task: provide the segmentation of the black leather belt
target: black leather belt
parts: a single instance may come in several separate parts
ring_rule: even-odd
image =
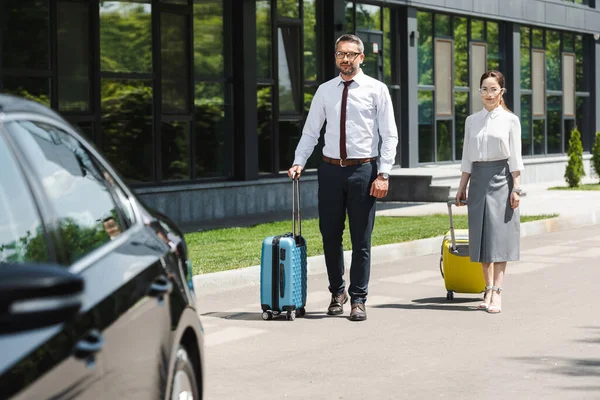
[[[366,163],[376,160],[377,158],[375,157],[359,159],[349,159],[343,160],[339,159],[335,159],[324,156],[322,156],[322,160],[327,163],[334,165],[337,165],[343,167],[363,164]]]

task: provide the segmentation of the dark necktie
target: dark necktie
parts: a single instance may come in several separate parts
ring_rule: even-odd
[[[345,86],[343,90],[342,100],[341,105],[340,130],[340,158],[345,161],[347,157],[346,142],[346,114],[348,91],[349,85],[354,81],[352,80],[348,81],[343,82]]]

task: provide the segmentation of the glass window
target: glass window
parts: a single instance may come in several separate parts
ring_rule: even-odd
[[[535,48],[544,48],[544,31],[540,29],[533,29],[532,32],[532,46]]]
[[[277,12],[280,17],[299,18],[299,7],[298,0],[277,0]]]
[[[521,27],[520,30],[521,43],[520,50],[520,72],[521,78],[520,87],[523,89],[531,89],[531,62],[530,37],[529,39],[530,32],[529,28]]]
[[[49,47],[49,0],[3,0],[2,13],[0,17],[0,26],[3,38],[2,47],[3,57],[2,68],[29,69],[49,69],[49,60],[50,56]]]
[[[184,15],[165,13],[161,13],[161,47],[162,113],[188,113],[189,80],[187,51],[188,23],[188,17]]]
[[[575,42],[576,66],[576,90],[578,91],[585,92],[589,91],[584,81],[584,71],[583,64],[584,60],[583,45],[583,39],[581,35],[576,35]]]
[[[279,121],[279,171],[286,171],[294,161],[295,149],[300,139],[302,127],[301,121]]]
[[[222,78],[224,74],[224,48],[223,33],[224,29],[223,22],[223,7],[222,0],[194,0],[194,7],[193,28],[194,66],[196,79],[209,78]],[[257,32],[263,33],[266,29],[268,32],[269,26],[263,26],[264,21],[260,20],[257,6]],[[267,55],[259,52],[258,63],[262,62],[260,57]],[[266,51],[270,51],[270,41]],[[259,46],[259,51],[264,49]],[[267,63],[271,62],[269,57]]]
[[[585,103],[588,103],[590,101],[589,97],[577,97],[576,100],[577,107],[576,118],[576,126],[580,129],[584,129],[584,122],[586,117],[585,113],[586,107],[589,105]],[[590,151],[591,145],[590,140],[586,140],[582,142],[584,151]],[[569,133],[569,138],[566,139],[566,146],[568,146],[568,141],[570,137],[570,131]]]
[[[454,18],[454,58],[455,86],[460,86],[465,87],[469,86],[468,80],[468,47],[467,24],[467,18]]]
[[[418,58],[419,80],[419,85],[433,85],[433,42],[432,19],[432,13],[418,12],[417,15],[419,38],[418,39]]]
[[[555,90],[559,91],[562,90],[561,77],[561,45],[559,32],[553,31],[548,31],[547,34],[546,49],[546,69],[547,73],[546,78],[547,86],[547,90]]]
[[[273,149],[274,149],[272,136],[273,132],[273,99],[271,86],[259,86],[257,92],[257,121],[258,139],[259,161],[259,172],[264,173],[273,172]]]
[[[381,7],[373,5],[361,4],[356,4],[356,29],[381,30]]]
[[[89,5],[85,3],[78,3],[60,0],[58,4],[57,17],[57,38],[58,106],[60,111],[90,112],[90,68]]]
[[[451,19],[449,15],[441,14],[435,14],[435,37],[452,37],[452,30]]]
[[[436,151],[437,161],[448,161],[452,160],[452,120],[437,120],[437,129],[436,136],[437,140],[436,147]]]
[[[574,51],[574,35],[570,33],[564,33],[562,34],[563,46],[563,50],[566,51]]]
[[[447,116],[453,114],[452,105],[452,94],[453,90],[452,75],[452,45],[453,47],[452,41],[444,39],[436,39],[435,46],[435,86],[436,108],[436,116]]]
[[[151,7],[150,0],[138,0],[137,2],[119,1],[103,1],[99,3],[100,11],[100,65],[102,71],[111,72],[125,72],[148,73],[152,72],[152,50]]]
[[[304,79],[307,81],[313,81],[317,80],[317,64],[318,50],[316,36],[316,7],[315,0],[303,0],[304,13],[303,30],[304,36]]]
[[[454,101],[455,110],[455,160],[462,160],[462,155],[464,139],[465,127],[465,123],[466,119],[469,114],[468,103],[468,92],[455,92],[455,103]]]
[[[256,12],[257,56],[256,60],[257,64],[257,78],[271,78],[272,74],[271,66],[272,62],[272,55],[271,44],[272,40],[271,33],[271,8],[270,1],[264,0],[256,0]]]
[[[426,162],[433,162],[434,158],[433,147],[434,143],[433,138],[434,138],[433,125],[433,92],[429,91],[419,91],[418,95],[419,131],[419,162],[423,163]]]
[[[231,87],[222,83],[211,83],[205,82],[196,84],[196,100],[194,109],[196,124],[195,130],[196,148],[196,155],[195,164],[197,177],[228,176],[232,171],[230,163],[226,158],[231,152],[231,147],[227,141],[225,134],[228,122],[225,115],[230,115],[231,103]]]
[[[536,155],[545,154],[545,119],[538,119],[533,121],[533,134],[534,144],[533,148],[534,152],[533,154]]]
[[[4,76],[3,82],[3,93],[11,94],[23,97],[27,99],[35,101],[49,107],[50,105],[50,78],[22,77],[12,77]]]
[[[559,96],[549,96],[547,103],[548,110],[547,117],[547,154],[553,154],[562,153],[562,144],[561,140],[562,136],[562,98]]]
[[[102,114],[101,125],[103,152],[118,172],[131,182],[142,181],[149,181],[153,179],[153,141],[152,108],[153,100],[152,82],[143,80],[125,80],[101,79],[101,104]]]
[[[532,105],[532,116],[545,116],[545,110],[545,52],[538,50],[534,50],[532,54],[532,90],[533,94]]]
[[[301,99],[303,83],[301,80],[300,61],[300,30],[299,26],[280,26],[278,29],[278,68],[279,90],[279,109],[280,113],[302,113]]]
[[[2,135],[0,135],[0,179],[1,183],[0,188],[0,263],[45,262],[49,261],[46,239],[42,223],[24,178],[5,142]]]
[[[486,42],[488,46],[487,45],[488,57],[488,70],[499,70],[500,68],[501,56],[499,44],[499,30],[498,23],[492,22],[487,22],[487,38]]]
[[[392,42],[392,36],[390,18],[391,20],[390,9],[388,8],[384,8],[384,29],[383,27],[384,34],[384,38],[383,47],[385,50],[383,51],[384,65],[384,82],[388,84],[392,84]]]
[[[484,21],[472,19],[471,22],[471,38],[474,40],[481,40],[481,41],[485,40],[485,25]]]
[[[37,122],[22,121],[7,123],[7,130],[20,144],[21,149],[25,152],[50,201],[59,219],[60,233],[71,263],[86,255],[103,244],[119,236],[126,227],[120,212],[114,203],[106,176],[98,167],[98,163],[90,155],[73,137],[58,128]]]
[[[522,148],[522,155],[532,155],[532,137],[531,130],[532,132],[531,121],[531,95],[521,95],[521,113],[520,120],[521,124]]]
[[[345,14],[347,27],[346,28],[346,32],[354,32],[354,24],[353,19],[354,9],[354,5],[353,1],[346,1],[345,4]]]
[[[189,150],[190,136],[189,122],[176,122],[178,121],[166,122],[162,121],[161,128],[162,180],[181,180],[190,179],[190,154]]]
[[[305,167],[306,169],[310,169],[317,168],[321,161],[322,149],[324,145],[324,135],[320,134],[318,142],[314,150],[308,160]],[[317,89],[317,86],[306,86],[304,90],[304,111],[305,115],[308,115],[309,109]]]

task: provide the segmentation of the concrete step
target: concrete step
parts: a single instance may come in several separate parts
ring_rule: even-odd
[[[390,175],[390,181],[388,194],[383,201],[421,202],[442,202],[448,199],[450,191],[450,186],[444,186],[432,185],[432,176],[422,175]]]

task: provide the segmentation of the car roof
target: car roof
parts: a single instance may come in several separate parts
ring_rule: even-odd
[[[58,120],[64,123],[67,123],[61,116],[51,109],[39,103],[19,97],[4,94],[0,94],[0,113],[10,114],[11,113],[29,113],[38,114]]]

